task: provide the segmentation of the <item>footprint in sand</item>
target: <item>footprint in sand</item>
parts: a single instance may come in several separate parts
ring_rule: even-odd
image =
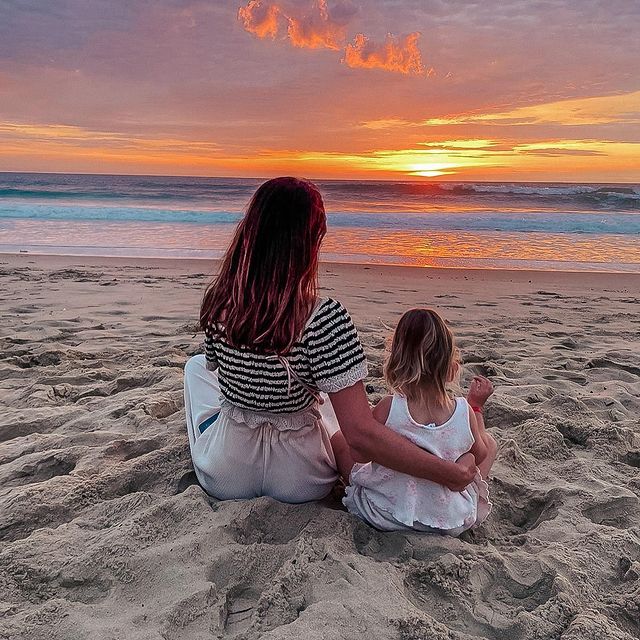
[[[104,455],[114,462],[121,462],[128,461],[161,448],[163,445],[163,440],[160,436],[155,438],[142,438],[131,440],[113,440],[104,451]]]
[[[612,496],[604,494],[594,497],[593,504],[582,510],[583,515],[595,524],[612,527],[619,529],[627,529],[637,524],[640,520],[640,512],[639,505],[640,501],[636,495],[629,491]]]
[[[35,367],[41,367],[56,366],[61,364],[65,355],[63,351],[46,351],[41,353],[15,358],[9,360],[10,363],[24,369]]]
[[[501,640],[521,637],[520,617],[522,611],[531,612],[536,623],[535,637],[556,637],[554,631],[560,620],[546,621],[546,611],[558,599],[554,582],[556,575],[554,570],[532,557],[508,560],[498,554],[475,557],[461,557],[453,553],[446,553],[430,563],[410,563],[405,575],[404,586],[407,599],[426,614],[434,618],[454,631],[462,632],[465,637],[481,637],[490,640]],[[455,615],[451,615],[451,598],[457,601]],[[537,610],[543,612],[541,616],[534,615]],[[570,617],[569,611],[564,616]]]
[[[636,468],[640,468],[640,450],[630,451],[625,454],[621,456],[620,461],[628,465]]]
[[[469,371],[475,375],[479,375],[481,376],[488,377],[500,375],[500,371],[493,364],[484,362],[482,363],[473,363],[468,366]]]
[[[47,452],[27,455],[20,458],[21,465],[10,473],[2,481],[2,486],[6,488],[16,486],[20,486],[38,483],[47,481],[57,476],[67,475],[73,471],[76,465],[76,457],[68,450],[64,452]]]
[[[248,545],[259,543],[267,543],[271,545],[284,545],[300,535],[303,530],[317,514],[321,506],[314,504],[297,507],[278,502],[270,498],[259,498],[254,504],[251,510],[243,517],[230,522],[229,529],[234,540],[239,544]],[[287,522],[287,527],[274,527],[269,523],[281,521],[286,518]]]
[[[617,369],[631,374],[635,376],[640,376],[640,366],[617,362],[607,358],[593,358],[587,362],[585,366],[588,368],[604,368]]]
[[[573,382],[582,386],[586,385],[588,381],[586,377],[576,374],[567,373],[563,372],[559,372],[558,374],[554,373],[541,375],[541,378],[545,380],[554,381],[556,380]]]
[[[177,494],[183,493],[185,491],[191,486],[199,486],[199,482],[196,475],[194,471],[188,471],[183,474],[177,481],[174,493]]]
[[[123,374],[114,381],[94,386],[76,393],[72,393],[72,397],[76,403],[95,397],[106,397],[129,391],[135,391],[145,388],[151,387],[162,381],[168,374],[157,367],[143,373],[129,374]],[[170,415],[178,409],[172,405],[171,410],[165,415]],[[153,400],[146,403],[151,407],[155,406]],[[162,413],[162,409],[158,409],[159,415]]]
[[[47,434],[54,432],[59,428],[79,417],[85,415],[84,411],[79,409],[71,412],[65,407],[47,407],[40,409],[33,409],[29,408],[12,412],[10,421],[0,425],[0,443],[37,433]],[[9,417],[5,414],[5,419]]]
[[[556,427],[563,437],[569,447],[588,447],[589,445],[590,428],[588,424],[568,422],[564,422],[556,425]]]
[[[487,521],[487,527],[492,533],[494,529],[502,535],[506,533],[511,535],[532,531],[545,522],[556,518],[563,503],[562,493],[561,489],[552,489],[546,492],[526,485],[516,485],[495,477],[492,486],[492,501],[494,505],[491,520]]]
[[[218,598],[214,608],[219,612],[217,629],[225,637],[239,637],[252,632],[251,638],[262,633],[294,622],[306,607],[310,596],[304,587],[305,567],[308,563],[320,560],[325,554],[323,544],[301,540],[297,543],[277,545],[261,544],[240,547],[231,545],[206,569],[206,578],[215,585]]]
[[[220,627],[220,612],[216,605],[218,597],[215,585],[210,584],[187,596],[172,606],[163,616],[159,636],[165,640],[180,640],[186,637],[201,638],[214,638],[211,634],[212,630]]]
[[[376,530],[359,520],[354,520],[355,525],[353,531],[353,542],[356,549],[359,554],[375,560],[379,562],[395,562],[405,557],[411,546],[405,535],[398,533],[392,533],[380,532]]]

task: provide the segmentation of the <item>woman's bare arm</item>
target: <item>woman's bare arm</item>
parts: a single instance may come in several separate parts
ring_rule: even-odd
[[[455,463],[443,460],[429,453],[375,420],[370,409],[362,381],[343,390],[329,395],[341,429],[356,461],[367,462],[372,460],[389,468],[444,485],[455,491],[461,491],[475,478],[476,468],[475,460],[472,454],[465,454]]]

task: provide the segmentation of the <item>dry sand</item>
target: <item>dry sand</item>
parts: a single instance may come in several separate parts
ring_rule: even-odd
[[[0,256],[1,363],[0,382],[0,638],[112,639],[323,638],[624,640],[640,635],[640,276],[431,270],[322,265],[323,293],[340,299],[351,311],[370,359],[372,400],[384,390],[380,379],[387,329],[408,306],[434,305],[451,321],[463,351],[467,378],[474,373],[488,374],[498,389],[487,410],[487,423],[501,446],[491,487],[494,511],[485,525],[461,538],[378,533],[344,511],[335,497],[320,504],[288,505],[269,499],[219,502],[203,494],[191,472],[182,405],[182,365],[201,348],[194,321],[210,263],[19,256]]]

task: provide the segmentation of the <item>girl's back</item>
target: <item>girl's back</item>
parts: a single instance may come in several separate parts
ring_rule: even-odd
[[[489,513],[488,488],[480,476],[462,492],[453,492],[441,485],[394,471],[373,462],[356,464],[352,471],[344,502],[348,509],[381,530],[414,530],[439,532],[457,535],[485,518]],[[409,409],[406,397],[397,393],[391,396],[386,425],[424,449],[446,460],[454,461],[470,450],[474,442],[469,416],[470,408],[465,398],[456,398],[452,415],[442,424],[421,424],[414,420]]]
[[[424,424],[414,420],[406,397],[395,393],[391,400],[389,412],[385,422],[386,426],[406,437],[422,448],[445,460],[454,461],[470,450],[474,442],[469,420],[469,407],[466,400],[462,397],[456,398],[453,402],[453,410],[448,418],[440,424],[433,422]]]

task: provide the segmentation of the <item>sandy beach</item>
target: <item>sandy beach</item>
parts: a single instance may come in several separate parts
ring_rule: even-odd
[[[475,638],[514,640],[629,640],[640,635],[640,274],[619,274],[442,270],[322,264],[321,294],[339,299],[351,312],[370,361],[367,390],[373,402],[383,394],[382,369],[386,340],[401,313],[412,306],[434,306],[450,321],[465,361],[463,382],[478,373],[490,377],[497,389],[485,412],[487,424],[500,446],[490,490],[494,508],[486,524],[460,538],[378,533],[346,512],[335,495],[318,504],[287,505],[268,499],[221,502],[207,496],[197,484],[190,462],[183,409],[182,368],[188,357],[203,350],[196,322],[200,297],[215,265],[204,261],[139,260],[0,255],[0,639],[85,639],[342,638],[459,640]]]

